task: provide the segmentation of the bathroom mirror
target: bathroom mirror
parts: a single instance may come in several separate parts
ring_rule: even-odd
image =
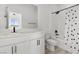
[[[9,28],[16,27],[16,29],[20,29],[22,27],[21,23],[22,23],[21,19],[22,21],[22,15],[19,13],[14,12],[10,12],[8,13],[8,17],[9,23],[8,21],[9,25],[8,23]]]

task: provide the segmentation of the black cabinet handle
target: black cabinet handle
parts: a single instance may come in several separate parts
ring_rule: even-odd
[[[40,45],[40,40],[37,40],[37,46]]]
[[[15,46],[15,53],[17,53],[17,46]]]
[[[12,47],[12,55],[13,53],[13,45]]]

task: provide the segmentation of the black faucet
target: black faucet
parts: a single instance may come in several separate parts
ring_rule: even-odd
[[[15,27],[13,27],[13,33],[17,32],[15,31]]]

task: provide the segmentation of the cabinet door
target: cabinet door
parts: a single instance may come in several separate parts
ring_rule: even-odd
[[[40,50],[41,54],[44,54],[45,52],[45,42],[44,38],[40,38],[37,40],[40,40],[40,46],[38,47]]]
[[[40,37],[40,39],[37,39],[30,41],[30,53],[33,54],[43,54],[44,52],[44,38],[43,41]]]
[[[14,47],[10,46],[3,46],[5,47],[0,47],[0,54],[12,54],[13,53],[12,48]]]
[[[18,54],[28,54],[29,52],[29,41],[25,42],[27,41],[23,42],[22,42],[18,44],[16,44],[14,48],[15,48],[15,53]]]
[[[36,54],[40,53],[38,48],[37,45],[37,40],[35,39],[36,40],[31,40],[30,43],[30,50],[29,48],[30,52],[28,53],[32,54]]]

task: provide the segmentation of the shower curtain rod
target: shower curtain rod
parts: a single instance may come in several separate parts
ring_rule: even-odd
[[[70,6],[70,7],[59,10],[52,13],[51,14],[57,13],[55,14],[57,14],[61,11],[63,11],[70,8],[74,7],[79,5],[79,4],[75,4],[77,5]]]

